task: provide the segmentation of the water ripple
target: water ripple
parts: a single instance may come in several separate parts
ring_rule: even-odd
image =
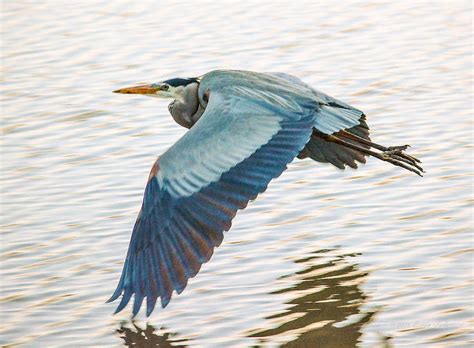
[[[15,346],[140,346],[146,343],[167,346],[405,346],[465,346],[472,342],[473,247],[472,242],[472,76],[471,41],[472,4],[467,1],[426,3],[409,1],[320,3],[308,0],[289,3],[254,1],[236,4],[231,1],[176,2],[96,1],[86,3],[53,1],[43,2],[26,1],[5,2],[2,7],[2,136],[1,293],[0,345]],[[133,323],[126,312],[112,317],[113,308],[105,303],[118,278],[151,163],[183,134],[168,115],[165,103],[149,98],[121,98],[110,92],[118,87],[176,76],[195,76],[218,67],[293,73],[316,87],[367,112],[374,140],[389,144],[413,144],[412,151],[423,160],[427,173],[423,179],[371,159],[357,171],[342,171],[306,160],[295,162],[261,197],[238,215],[222,246],[180,296],[176,296],[166,310],[157,310],[147,321],[142,315]]]

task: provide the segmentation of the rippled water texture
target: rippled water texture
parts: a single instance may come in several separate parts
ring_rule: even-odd
[[[207,347],[286,346],[290,347],[411,346],[442,347],[467,346],[473,343],[472,188],[472,116],[471,5],[469,1],[376,1],[278,2],[257,0],[243,3],[220,1],[173,2],[157,1],[6,1],[2,3],[2,168],[1,305],[0,344],[30,347],[75,346],[113,346],[154,344]],[[245,210],[239,213],[222,246],[181,295],[175,296],[166,310],[156,310],[148,320],[142,314],[132,323],[129,309],[113,317],[115,305],[105,304],[119,278],[132,227],[140,205],[148,172],[155,159],[185,132],[169,118],[165,102],[150,98],[111,94],[116,88],[178,76],[196,76],[218,67],[292,73],[321,90],[366,111],[375,141],[385,144],[412,144],[411,152],[422,158],[427,174],[422,178],[372,158],[357,171],[344,171],[308,160],[297,161]]]

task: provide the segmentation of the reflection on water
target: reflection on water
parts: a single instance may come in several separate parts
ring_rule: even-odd
[[[357,265],[350,262],[350,258],[356,256],[352,254],[333,256],[332,250],[318,250],[310,256],[296,261],[307,268],[286,277],[295,284],[284,289],[273,292],[270,294],[287,294],[293,298],[286,303],[291,306],[283,312],[267,317],[273,328],[251,332],[248,336],[258,338],[261,343],[265,343],[267,338],[275,336],[294,336],[294,338],[284,344],[283,347],[351,347],[356,345],[361,335],[361,327],[370,321],[375,312],[365,312],[360,309],[366,298],[360,287],[369,273],[358,270]],[[327,252],[331,254],[328,258]]]
[[[175,334],[167,332],[165,328],[161,328],[162,333],[158,334],[154,326],[147,324],[145,329],[140,328],[139,326],[132,322],[133,327],[127,327],[126,323],[122,323],[121,327],[116,331],[124,341],[124,345],[128,347],[149,348],[155,347],[166,348],[171,347],[182,348],[187,346],[182,344],[186,339],[178,339],[174,338]]]
[[[362,327],[370,321],[376,312],[362,309],[367,299],[361,288],[369,273],[361,270],[350,259],[361,254],[338,254],[336,249],[322,249],[314,252],[305,257],[294,261],[302,270],[279,278],[292,285],[270,293],[270,295],[284,295],[292,299],[284,302],[289,306],[284,311],[267,316],[266,320],[265,329],[255,329],[247,332],[247,337],[256,339],[255,346],[265,346],[278,342],[283,347],[354,347],[360,340]],[[127,347],[185,347],[188,340],[184,338],[178,338],[176,333],[169,333],[166,328],[162,328],[158,331],[147,322],[145,330],[134,323],[123,322],[117,331]]]

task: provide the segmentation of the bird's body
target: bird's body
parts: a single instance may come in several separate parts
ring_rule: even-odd
[[[244,71],[219,70],[208,73],[199,78],[166,80],[162,83],[121,89],[115,92],[174,98],[168,109],[175,121],[190,130],[159,158],[152,167],[145,191],[143,204],[135,225],[121,278],[111,301],[123,295],[117,311],[122,310],[135,293],[133,313],[138,313],[143,299],[147,298],[147,316],[153,311],[157,299],[161,298],[163,308],[167,305],[174,289],[180,294],[189,279],[195,276],[203,263],[209,260],[215,247],[219,246],[237,211],[243,208],[260,193],[264,191],[271,180],[281,174],[295,157],[303,158],[308,157],[320,162],[328,162],[340,168],[347,166],[357,168],[357,162],[365,163],[365,155],[371,155],[419,174],[418,160],[404,153],[405,146],[387,148],[371,142],[368,129],[363,112],[313,89],[295,77],[280,73],[259,73]],[[382,151],[376,153],[372,148]]]

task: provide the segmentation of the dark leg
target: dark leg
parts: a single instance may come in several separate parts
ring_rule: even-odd
[[[409,145],[394,147],[386,147],[376,144],[347,132],[342,133],[342,137],[344,137],[375,148],[383,151],[382,154],[349,142],[334,135],[328,135],[315,130],[314,132],[317,132],[317,135],[327,141],[336,143],[349,148],[356,150],[360,152],[377,158],[415,173],[420,176],[422,176],[421,172],[425,172],[423,170],[416,162],[420,162],[419,160],[411,156],[405,154],[403,151]],[[350,134],[350,136],[346,136],[346,134]],[[342,132],[338,132],[339,135]]]
[[[410,145],[394,146],[386,147],[372,142],[353,134],[343,130],[338,132],[338,136],[339,135],[345,138],[353,140],[362,144],[367,145],[374,148],[387,153],[391,153],[398,156],[407,159],[411,163],[417,162],[420,163],[422,162],[420,160],[402,152],[407,149]]]

